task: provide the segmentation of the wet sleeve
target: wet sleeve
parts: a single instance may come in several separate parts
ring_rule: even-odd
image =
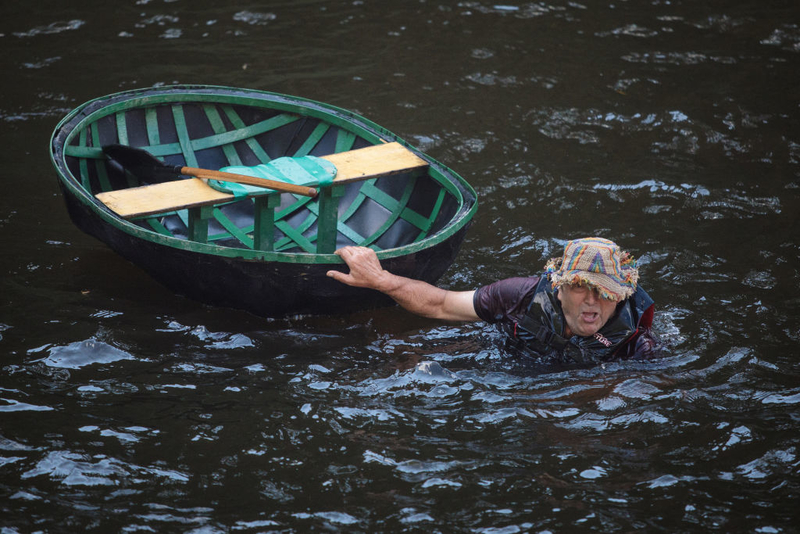
[[[634,340],[630,343],[629,358],[636,359],[647,360],[657,358],[661,356],[662,343],[658,335],[649,328],[642,328]]]
[[[528,277],[526,278],[511,278],[499,281],[482,287],[475,291],[473,302],[475,310],[480,319],[489,323],[496,323],[509,317],[518,316],[525,313],[540,277]]]

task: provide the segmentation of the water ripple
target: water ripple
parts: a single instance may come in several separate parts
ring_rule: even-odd
[[[184,483],[189,480],[189,476],[178,471],[152,467],[143,467],[121,461],[101,455],[90,456],[63,450],[49,451],[46,456],[38,462],[34,468],[22,473],[21,478],[26,479],[45,476],[57,481],[61,484],[67,486],[116,486],[121,478],[135,483],[137,478],[141,476],[152,476],[173,483]],[[147,479],[139,479],[141,483]]]
[[[717,56],[709,55],[697,52],[671,52],[653,51],[651,52],[633,52],[622,56],[622,60],[632,63],[662,65],[685,66],[691,66],[706,63],[714,63],[728,65],[732,65],[738,63],[735,57],[727,56]]]
[[[800,25],[787,23],[781,27],[774,30],[769,37],[761,40],[761,44],[778,47],[784,50],[795,52],[800,52]]]
[[[134,356],[127,352],[94,338],[83,341],[71,343],[65,346],[57,346],[49,349],[49,355],[40,362],[50,367],[69,369],[78,369],[95,364],[104,364],[116,362],[122,360],[133,360]]]
[[[4,398],[0,397],[0,412],[6,413],[13,412],[21,412],[30,411],[35,412],[52,411],[54,408],[47,406],[37,405],[19,401],[14,399]]]
[[[86,23],[86,21],[78,19],[73,19],[73,20],[62,22],[54,22],[44,26],[39,26],[31,29],[25,32],[15,32],[14,35],[22,38],[33,37],[41,35],[46,35],[57,34],[68,31],[73,31],[78,29]]]

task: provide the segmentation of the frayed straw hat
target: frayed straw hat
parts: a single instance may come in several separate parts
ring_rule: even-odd
[[[632,296],[636,290],[639,275],[635,260],[626,252],[620,250],[619,246],[609,240],[597,237],[572,240],[566,244],[563,257],[550,259],[545,267],[554,289],[566,284],[571,285],[585,285],[597,289],[602,297],[614,301],[620,301]]]

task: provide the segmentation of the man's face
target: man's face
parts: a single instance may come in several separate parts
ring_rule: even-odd
[[[591,336],[600,330],[614,313],[617,302],[602,298],[596,289],[585,286],[572,286],[565,284],[559,288],[557,295],[562,307],[569,331],[574,335],[586,337]]]

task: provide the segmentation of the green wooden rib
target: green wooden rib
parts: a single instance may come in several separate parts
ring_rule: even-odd
[[[197,150],[209,148],[245,140],[289,124],[299,119],[299,116],[285,113],[257,123],[220,134],[210,136],[192,141],[193,147]]]
[[[180,140],[179,132],[179,143],[170,143],[145,147],[150,153],[156,156],[163,156],[181,153],[186,153],[215,147],[225,144],[244,140],[296,121],[299,117],[287,114],[283,114],[240,129],[193,140]],[[187,160],[187,166],[196,166],[196,165]]]
[[[381,190],[374,186],[374,184],[365,183],[361,190],[373,200],[391,212],[401,211],[401,218],[420,229],[427,231],[430,225],[429,219],[421,215],[410,208],[406,207],[401,210],[399,202],[395,199]],[[434,220],[438,212],[431,215]]]
[[[302,235],[302,231],[294,228],[284,221],[276,221],[275,225],[284,235],[291,236],[290,241],[295,243],[299,246],[306,252],[311,254],[315,253],[316,248],[310,240]],[[275,245],[275,251],[279,250],[277,242]]]
[[[374,181],[367,181],[361,186],[361,191],[371,199],[391,212],[394,212],[399,206],[398,201],[394,198],[378,188],[374,185]]]
[[[143,147],[154,156],[164,156],[197,151],[239,141],[252,141],[257,146],[257,142],[250,138],[291,123],[299,119],[297,115],[283,114],[240,129],[197,139],[162,144],[158,142],[157,127],[153,130],[148,126],[149,146]],[[65,148],[65,155],[83,158],[104,158],[101,147],[93,147],[70,145]],[[271,160],[262,149],[262,155],[265,163]],[[187,166],[191,166],[187,160]]]
[[[128,145],[127,124],[124,111],[120,111],[115,114],[118,142],[123,145]]]
[[[244,140],[248,146],[262,163],[268,163],[271,159],[270,157],[257,141],[251,137]],[[238,115],[231,105],[222,105],[221,108],[232,124],[237,129],[242,129],[246,128],[246,124],[244,122]]]
[[[191,140],[188,131],[182,105],[173,105],[171,108],[180,146],[180,150],[188,167],[198,167],[198,163],[195,155],[195,151]]]
[[[187,166],[194,167],[198,167],[198,165],[192,145],[192,141],[189,137],[182,105],[176,104],[171,107],[177,135],[179,140],[180,152],[183,156]],[[188,228],[190,228],[189,220],[190,218],[189,210],[180,210],[177,214]],[[207,233],[205,238],[207,241]]]
[[[146,223],[155,231],[160,234],[170,237],[174,237],[172,233],[167,230],[166,228],[157,217],[150,217],[145,219]]]
[[[331,125],[326,123],[320,122],[315,128],[303,144],[293,155],[295,157],[302,157],[308,155],[330,129]]]
[[[227,230],[229,234],[237,239],[249,249],[254,249],[254,242],[247,234],[240,229],[218,208],[214,208],[213,213],[214,218]]]
[[[355,134],[344,129],[340,129],[337,134],[335,149],[335,153],[345,152],[351,150],[354,144],[356,138]]]
[[[157,114],[155,107],[149,107],[145,109],[145,117],[148,142],[150,146],[157,146],[161,144],[159,130]]]
[[[440,209],[445,197],[445,193],[444,189],[440,189],[438,197],[430,216],[427,220],[427,224],[422,230],[415,240],[422,239],[427,236],[433,224],[438,216]]]
[[[210,104],[203,104],[203,109],[215,134],[221,134],[227,131],[218,109],[214,106]],[[243,165],[234,145],[229,143],[221,145],[221,147],[229,165]]]
[[[392,213],[388,219],[371,235],[366,238],[361,244],[363,246],[368,246],[372,244],[384,234],[397,220],[401,214],[399,210],[389,212]],[[416,182],[416,177],[412,176],[407,185],[399,202],[399,205],[405,207],[413,192],[414,186]],[[374,181],[370,185],[374,186]]]
[[[82,157],[79,161],[79,170],[81,178],[81,182],[82,186],[87,192],[91,192],[91,186],[88,171],[88,160]],[[75,148],[81,148],[85,147],[87,138],[87,130],[83,129],[80,133],[78,141],[80,146]]]
[[[337,231],[348,238],[355,243],[361,243],[365,238],[345,224],[347,220],[356,211],[352,204],[345,213],[340,216],[337,225]],[[309,211],[318,219],[319,215],[319,207],[317,202],[308,207]],[[353,204],[357,204],[360,205],[363,200],[363,195],[359,194]],[[361,202],[355,202],[359,200],[360,198]]]
[[[75,157],[83,160],[92,159],[99,159],[104,157],[104,156],[100,147],[89,147],[84,145],[85,141],[81,141],[81,137],[85,135],[86,130],[81,130],[79,138],[79,145],[70,145],[64,148],[65,156]]]
[[[429,224],[429,219],[412,210],[409,208],[405,208],[401,214],[401,218],[406,221],[420,229],[427,232],[427,227]]]
[[[337,223],[337,231],[343,235],[347,237],[356,244],[361,243],[365,238],[354,230],[347,226],[343,220],[339,220]],[[314,203],[316,204],[309,206],[309,211],[316,216],[312,219],[316,220],[319,216],[318,204]],[[314,240],[312,237],[312,241]]]
[[[117,136],[119,144],[128,145],[128,137],[126,115],[124,111],[120,111],[115,114]],[[136,187],[139,183],[135,176],[125,170],[123,170],[127,183],[129,187]]]
[[[293,241],[298,245],[305,249],[302,243],[296,240],[298,237],[305,242],[309,243],[313,242],[301,234],[311,228],[318,218],[311,212],[303,222],[296,227],[292,227],[285,220],[276,220],[276,226],[283,232],[286,237],[275,243],[276,250],[279,249],[291,248],[291,242]],[[309,211],[316,206],[316,202],[309,206]],[[283,230],[285,228],[292,229],[289,231]],[[316,250],[309,250],[310,253]],[[281,225],[277,225],[280,221]]]
[[[108,178],[105,164],[103,160],[96,160],[95,163],[99,185],[102,191],[110,191],[112,188]],[[99,133],[97,123],[92,123],[91,128],[92,144],[97,147],[100,143],[99,138]]]

